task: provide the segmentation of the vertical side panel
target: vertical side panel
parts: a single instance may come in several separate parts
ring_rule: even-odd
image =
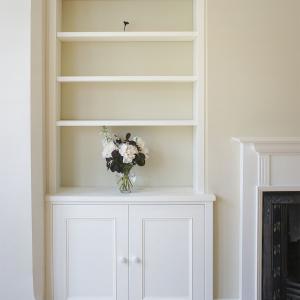
[[[255,259],[257,252],[257,241],[256,237],[258,220],[256,215],[258,202],[257,196],[257,191],[254,187],[258,186],[258,177],[259,173],[258,166],[258,156],[251,144],[242,144],[240,149],[241,153],[241,182],[240,191],[241,195],[240,218],[241,229],[240,234],[240,281],[240,298],[244,300],[250,300],[257,299],[257,267]],[[256,230],[252,230],[254,226]]]
[[[194,31],[198,31],[198,37],[194,40],[193,59],[193,72],[196,77],[197,75],[197,80],[194,84],[193,99],[193,117],[197,124],[194,128],[194,181],[193,183],[195,191],[203,193],[205,189],[205,139],[205,51],[204,53],[205,45],[205,4],[204,0],[193,0],[193,15]]]
[[[46,53],[47,57],[46,88],[47,91],[46,108],[47,149],[47,169],[48,173],[47,182],[47,190],[51,193],[56,193],[60,183],[59,157],[60,147],[59,142],[60,138],[59,130],[56,126],[56,121],[60,113],[60,87],[56,80],[56,78],[60,68],[60,42],[57,41],[56,35],[59,27],[61,15],[61,0],[48,0],[47,3],[48,18],[47,27],[47,42]]]
[[[214,299],[213,296],[213,203],[208,203],[210,204],[205,204],[205,300],[210,300]]]
[[[45,250],[46,276],[45,275],[46,281],[45,286],[46,300],[52,300],[53,298],[53,205],[48,202],[46,204],[46,210],[45,215],[46,219],[45,226],[45,238],[46,236]]]

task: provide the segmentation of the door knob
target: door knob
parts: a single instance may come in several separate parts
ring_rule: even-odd
[[[127,258],[125,257],[120,257],[119,260],[120,263],[125,263],[123,264],[127,263]]]
[[[135,256],[131,257],[131,262],[136,263],[140,263],[141,261],[142,260],[138,257]]]

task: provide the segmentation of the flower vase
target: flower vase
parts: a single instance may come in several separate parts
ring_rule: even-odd
[[[133,188],[133,184],[134,182],[133,177],[129,172],[125,172],[127,173],[122,174],[118,181],[119,189],[121,193],[131,193]]]

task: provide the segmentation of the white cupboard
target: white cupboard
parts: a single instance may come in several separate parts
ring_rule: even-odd
[[[131,262],[129,272],[129,294],[131,300],[146,300],[179,299],[183,300],[204,299],[204,228],[203,224],[204,220],[204,206],[198,205],[185,206],[175,205],[152,206],[142,205],[133,205],[129,211],[129,253],[131,258]]]
[[[54,300],[61,300],[70,299],[77,300],[112,300],[117,299],[124,300],[128,299],[128,265],[120,260],[121,257],[128,258],[128,207],[115,205],[85,206],[75,205],[69,206],[65,206],[55,206],[53,212],[54,222],[53,233],[53,260],[54,280],[53,284],[54,290]]]
[[[205,300],[212,299],[212,253],[205,253],[212,250],[212,203],[183,205],[179,204],[134,204],[130,204],[51,205],[52,217],[52,266],[53,282],[51,299],[58,300],[166,300],[174,299],[183,300]]]

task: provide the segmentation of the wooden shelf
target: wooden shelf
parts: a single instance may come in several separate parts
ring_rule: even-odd
[[[196,76],[58,76],[57,79],[58,82],[193,82],[197,81],[198,77]]]
[[[132,42],[136,41],[147,42],[167,42],[188,41],[192,41],[198,36],[198,32],[58,32],[57,37],[60,41],[67,42],[90,42],[94,41],[105,42]]]
[[[59,127],[88,127],[109,126],[196,126],[196,122],[193,120],[60,120],[55,123]]]

